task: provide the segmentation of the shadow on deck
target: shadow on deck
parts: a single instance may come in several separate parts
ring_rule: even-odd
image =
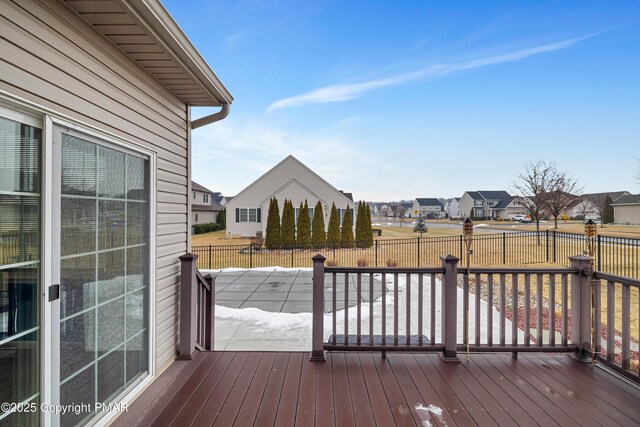
[[[113,425],[119,426],[150,425],[165,426],[212,425],[229,426],[274,425],[282,426],[423,425],[467,426],[472,425],[584,425],[637,425],[640,418],[640,388],[603,368],[579,362],[567,354],[520,354],[516,361],[508,354],[472,354],[470,362],[447,364],[435,353],[389,353],[384,360],[379,353],[357,352],[330,352],[325,363],[309,362],[309,352],[196,352],[192,361],[177,361],[152,384]]]

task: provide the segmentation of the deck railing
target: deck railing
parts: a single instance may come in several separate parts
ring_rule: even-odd
[[[596,298],[592,307],[591,279],[596,287],[601,279],[608,283],[607,324],[607,349],[617,349],[614,339],[616,316],[621,316],[621,350],[597,355],[599,359],[638,381],[638,367],[630,362],[634,343],[630,334],[631,299],[640,287],[640,281],[602,273],[593,273],[592,259],[584,256],[569,257],[570,268],[496,268],[490,267],[458,268],[458,258],[450,255],[441,258],[442,268],[370,268],[324,266],[325,257],[319,253],[313,259],[313,336],[312,360],[324,361],[324,351],[395,351],[442,351],[445,359],[456,361],[460,352],[512,352],[516,357],[518,352],[576,352],[583,357],[591,355],[593,330],[600,330],[600,299]],[[622,306],[615,305],[614,290],[618,286],[622,293]],[[596,352],[602,351],[600,343],[596,339]],[[376,286],[380,288],[379,297],[374,297]]]
[[[198,255],[188,253],[180,257],[181,263],[180,314],[180,328],[179,359],[191,359],[195,350],[213,350],[214,340],[214,325],[215,285],[214,278],[208,274],[203,276],[196,267]]]
[[[617,370],[624,372],[634,372],[639,373],[640,369],[638,365],[638,340],[632,340],[631,330],[634,325],[636,330],[640,327],[640,280],[599,272],[593,272],[593,283],[595,347],[596,357],[599,361]],[[635,314],[631,309],[633,299],[637,306]],[[603,329],[603,315],[606,323],[606,329]],[[621,298],[617,299],[618,294]]]

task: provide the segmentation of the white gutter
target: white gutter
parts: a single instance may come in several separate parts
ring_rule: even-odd
[[[221,103],[221,110],[216,113],[207,116],[191,121],[191,130],[222,120],[228,116],[230,109],[230,103]]]

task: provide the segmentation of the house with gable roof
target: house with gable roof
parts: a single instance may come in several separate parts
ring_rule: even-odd
[[[518,200],[505,191],[466,191],[460,199],[460,216],[464,218],[473,217],[477,218],[494,219],[498,218],[505,219],[510,219],[517,214],[528,214],[527,209],[516,201]]]
[[[347,208],[352,210],[353,225],[356,218],[356,206],[351,193],[347,193],[337,189],[293,156],[289,155],[279,163],[235,196],[226,204],[227,214],[227,235],[232,237],[239,236],[248,236],[265,235],[269,203],[272,198],[276,198],[281,214],[285,199],[291,200],[295,209],[296,223],[300,204],[306,200],[309,207],[309,215],[313,217],[316,204],[320,200],[324,212],[325,226],[327,228],[331,209],[334,202],[338,210],[340,225]]]
[[[432,219],[440,219],[445,217],[445,213],[444,208],[441,202],[436,198],[416,198],[413,203],[412,210],[412,216],[417,217],[421,216],[425,218]]]

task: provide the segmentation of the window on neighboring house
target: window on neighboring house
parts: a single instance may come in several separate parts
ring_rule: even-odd
[[[479,200],[476,200],[474,203],[475,206],[483,206],[483,201]]]
[[[195,222],[197,223],[198,222],[198,218],[199,218],[197,213],[196,215],[195,213]]]
[[[236,222],[254,222],[261,223],[261,208],[236,208]]]
[[[295,208],[294,212],[295,220],[295,224],[297,225],[299,214],[300,208]],[[309,212],[309,216],[311,221],[313,220],[314,210],[314,208],[308,208]]]
[[[203,203],[209,203],[209,193],[203,193]]]
[[[196,199],[197,196],[196,191],[191,192],[193,193],[193,199]]]
[[[495,205],[495,201],[487,201],[487,206],[493,206]]]

